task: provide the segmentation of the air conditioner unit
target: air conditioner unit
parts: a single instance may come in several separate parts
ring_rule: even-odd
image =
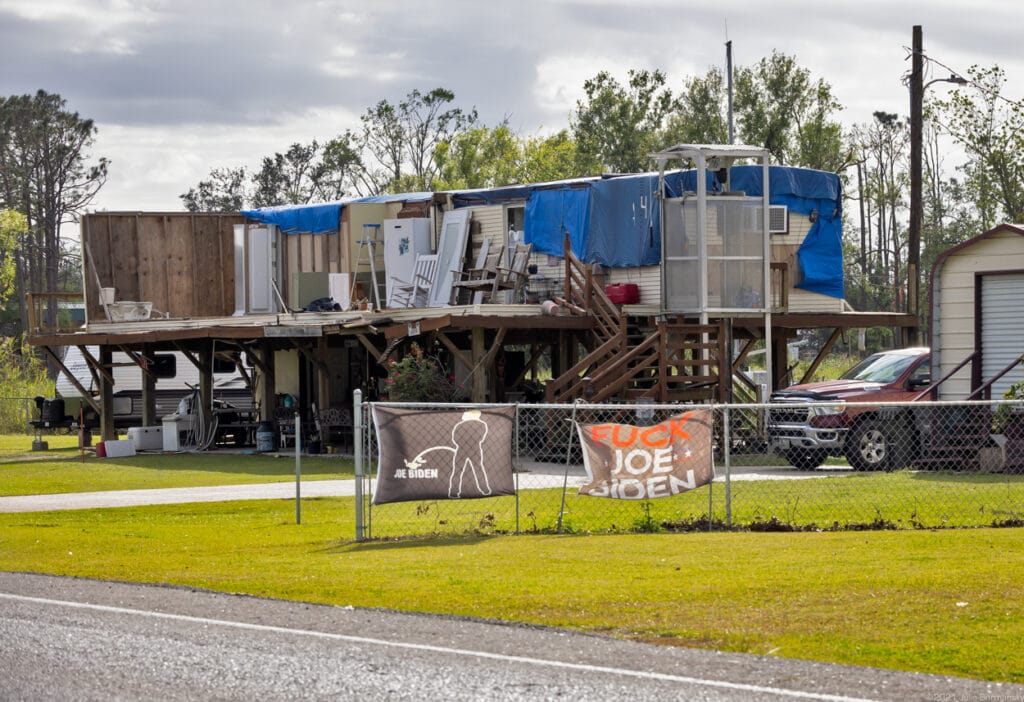
[[[788,207],[785,205],[769,205],[769,234],[783,234],[788,233]],[[749,230],[758,231],[762,230],[762,217],[763,209],[759,206],[744,207],[744,227]]]
[[[783,234],[788,233],[788,207],[785,205],[769,205],[769,234]]]

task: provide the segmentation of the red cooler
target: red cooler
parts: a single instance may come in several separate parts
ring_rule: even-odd
[[[623,283],[621,284],[610,284],[605,287],[606,294],[611,301],[616,304],[635,304],[639,302],[639,289],[637,285],[632,283]]]

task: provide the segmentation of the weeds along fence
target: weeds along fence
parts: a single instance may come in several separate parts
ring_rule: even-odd
[[[31,434],[35,431],[31,425],[30,421],[38,419],[38,411],[34,398],[16,397],[0,397],[0,433],[11,434]]]
[[[698,406],[642,404],[590,405],[432,405],[413,403],[356,403],[357,537],[395,538],[482,533],[605,533],[743,529],[756,530],[835,530],[939,528],[1024,525],[1024,406],[1018,402],[929,403],[872,405],[796,404]],[[484,426],[478,422],[490,412],[505,412],[508,427],[501,444],[511,459],[511,488],[506,495],[497,490],[501,479],[477,469],[499,469],[500,459],[482,453]],[[698,455],[701,441],[708,445],[715,475],[706,485],[690,484],[685,475],[673,484],[657,472]],[[706,410],[709,431],[704,439],[684,427],[673,435],[673,420],[692,410]],[[597,490],[628,499],[582,495],[580,489],[598,478],[588,476],[587,461],[596,475],[603,465],[610,471]],[[418,483],[395,502],[381,501],[381,484],[398,475],[403,487]],[[653,453],[633,452],[644,434],[662,449]],[[581,435],[605,439],[597,448],[584,448]],[[434,482],[435,491],[421,497],[419,481]],[[467,495],[482,485],[484,497],[467,500]],[[402,414],[401,431],[395,432],[394,414]]]

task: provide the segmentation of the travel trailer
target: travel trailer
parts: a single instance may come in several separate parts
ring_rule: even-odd
[[[154,353],[151,366],[156,379],[156,420],[172,414],[191,414],[200,380],[199,370],[183,353],[176,351]],[[116,351],[113,355],[113,415],[117,429],[125,429],[142,425],[142,369],[125,353]],[[244,378],[233,365],[216,363],[213,372],[213,400],[219,411],[247,414],[252,411],[252,394]],[[65,412],[78,420],[80,409],[84,409],[85,427],[92,428],[99,426],[99,419],[69,378],[61,373],[56,384],[57,394],[65,400]],[[80,347],[68,346],[63,361],[66,368],[84,388],[98,394],[97,382]],[[98,347],[83,347],[94,359],[98,353]],[[218,437],[242,440],[241,435]]]

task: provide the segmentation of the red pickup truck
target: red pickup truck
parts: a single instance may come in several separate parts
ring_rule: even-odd
[[[930,350],[926,348],[910,348],[877,353],[865,359],[836,380],[796,385],[771,394],[771,403],[781,405],[770,409],[768,415],[768,438],[772,449],[786,458],[794,467],[806,470],[817,468],[831,455],[844,456],[855,470],[891,470],[903,467],[914,453],[913,438],[916,434],[899,415],[869,406],[850,407],[847,403],[890,403],[911,401],[930,385]]]

